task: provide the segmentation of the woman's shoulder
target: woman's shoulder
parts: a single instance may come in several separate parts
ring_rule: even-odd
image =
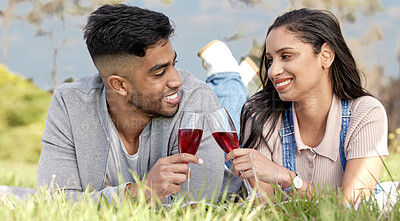
[[[381,102],[379,100],[372,96],[363,96],[353,100],[351,103],[351,121],[355,124],[359,124],[363,122],[365,123],[373,121],[382,121],[387,122],[387,117],[385,109]]]
[[[381,102],[379,100],[372,96],[361,96],[361,97],[354,99],[351,104],[351,109],[353,113],[367,113],[374,109],[377,109],[382,111],[385,112],[385,109]]]

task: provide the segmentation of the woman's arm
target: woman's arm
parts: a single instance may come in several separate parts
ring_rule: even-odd
[[[388,129],[386,112],[382,104],[375,98],[367,96],[356,100],[353,104],[352,115],[352,123],[349,128],[347,137],[349,143],[346,149],[347,164],[341,185],[343,196],[344,203],[357,202],[362,195],[369,196],[371,192],[374,190],[379,179],[383,164],[382,156],[388,155],[387,140]]]
[[[373,194],[376,186],[379,179],[383,164],[381,157],[365,157],[367,158],[352,159],[347,162],[345,173],[341,184],[344,203],[356,202],[360,200],[362,196],[368,196],[372,193]]]

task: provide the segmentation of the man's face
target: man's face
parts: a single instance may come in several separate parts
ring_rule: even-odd
[[[143,57],[135,69],[134,73],[130,74],[127,78],[131,85],[131,94],[129,94],[129,102],[133,108],[147,116],[157,116],[172,117],[177,111],[179,98],[177,93],[182,82],[175,67],[176,59],[176,54],[172,47],[171,43],[169,40],[167,44],[159,44],[154,47],[147,49],[145,57]]]

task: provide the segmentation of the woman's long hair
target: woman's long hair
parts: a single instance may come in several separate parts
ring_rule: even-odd
[[[331,12],[324,10],[316,10],[305,8],[291,11],[279,16],[269,28],[266,37],[268,36],[272,29],[280,27],[285,27],[288,32],[293,34],[301,41],[312,46],[314,54],[320,53],[322,44],[326,43],[334,50],[335,56],[330,72],[333,84],[333,93],[340,99],[351,100],[366,95],[371,95],[362,87],[361,78],[362,73],[357,69],[355,60],[342,35],[339,23],[337,19]],[[272,82],[268,78],[267,72],[270,66],[266,60],[266,49],[264,44],[260,61],[260,77],[263,85],[263,89],[248,100],[242,109],[241,120],[241,126],[240,145],[245,148],[251,148],[258,149],[261,143],[265,143],[271,136],[277,124],[279,117],[282,116],[292,103],[290,102],[282,101]],[[267,133],[263,135],[264,124],[268,121],[272,127],[269,127]],[[251,133],[244,138],[245,128],[246,124],[250,129],[246,133]]]

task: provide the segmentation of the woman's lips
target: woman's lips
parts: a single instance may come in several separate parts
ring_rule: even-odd
[[[292,78],[285,78],[281,79],[278,79],[274,81],[275,85],[277,91],[280,91],[285,89],[291,84],[292,80]]]

